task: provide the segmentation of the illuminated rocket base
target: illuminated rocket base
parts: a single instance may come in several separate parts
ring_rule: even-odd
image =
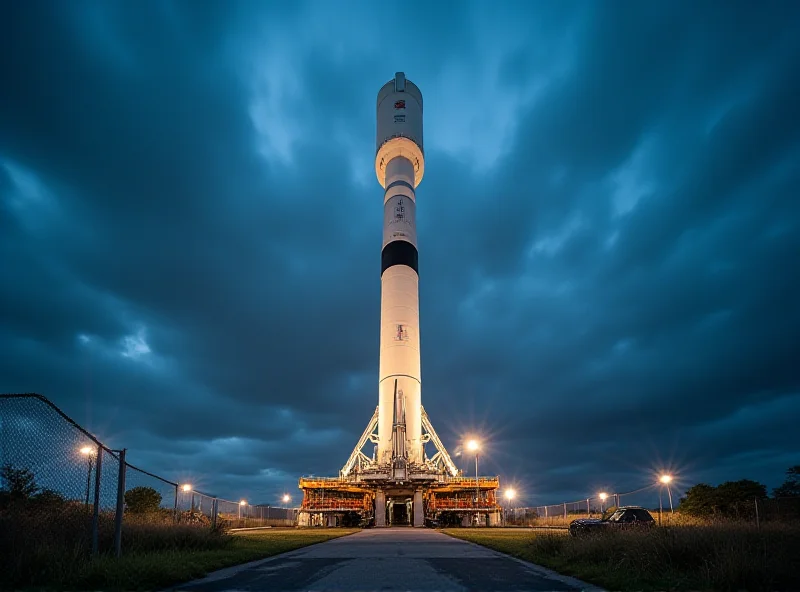
[[[431,458],[423,452],[423,463],[411,463],[400,457],[395,457],[392,462],[380,463],[375,456],[369,457],[362,451],[365,445],[378,442],[379,407],[376,411],[353,452],[337,478],[304,477],[299,480],[299,488],[305,493],[299,515],[299,526],[413,526],[418,527],[437,524],[495,526],[500,523],[500,509],[496,495],[499,485],[499,477],[466,477],[456,468],[432,427],[425,412],[421,409],[422,424],[426,432],[422,441],[431,443],[438,449]],[[401,435],[403,423],[401,415],[395,425],[395,436]]]
[[[473,523],[496,524],[499,518],[499,507],[495,501],[500,479],[493,477],[465,477],[460,474],[435,431],[421,403],[421,386],[418,254],[416,224],[416,189],[424,174],[422,119],[423,104],[421,91],[400,72],[378,92],[375,171],[384,192],[383,242],[381,253],[381,308],[378,407],[337,479],[301,478],[300,485],[305,497],[299,515],[301,525],[356,525],[363,523],[381,526],[404,524],[423,527],[426,522],[444,517],[451,522]],[[430,457],[425,448],[429,444],[436,448]]]

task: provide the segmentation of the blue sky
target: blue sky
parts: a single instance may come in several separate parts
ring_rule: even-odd
[[[800,16],[795,2],[635,2],[97,2],[17,3],[0,28],[0,118],[0,392],[41,392],[114,447],[127,446],[131,462],[177,480],[191,480],[220,495],[269,502],[295,489],[299,474],[337,474],[374,409],[377,393],[382,192],[374,175],[375,95],[399,69],[421,88],[425,102],[426,175],[418,190],[423,404],[451,452],[466,433],[482,433],[488,443],[481,470],[516,484],[526,504],[557,503],[599,491],[641,488],[661,467],[676,471],[684,485],[752,477],[774,487],[800,456],[794,431],[800,410],[800,292],[797,188],[800,184]]]

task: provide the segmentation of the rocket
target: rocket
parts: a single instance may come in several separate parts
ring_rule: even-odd
[[[378,403],[366,427],[336,480],[301,478],[300,486],[304,491],[303,510],[300,514],[308,525],[313,515],[329,515],[355,503],[364,518],[372,520],[377,528],[399,521],[423,528],[426,516],[437,516],[436,496],[442,496],[442,508],[456,507],[457,497],[474,491],[475,484],[452,479],[460,473],[442,443],[421,403],[421,385],[418,245],[416,223],[416,190],[424,175],[423,98],[420,89],[399,72],[378,91],[376,111],[377,121],[375,164],[376,176],[383,189],[383,227],[380,266],[381,295],[380,342]],[[493,491],[498,487],[489,482],[491,507],[472,509],[476,515],[480,512],[495,515]],[[330,509],[331,489],[336,491],[342,508]],[[371,457],[363,451],[368,443],[374,445]],[[425,447],[429,444],[437,450],[430,457]],[[353,494],[363,495],[361,502]]]
[[[375,169],[378,180],[384,190],[383,236],[381,256],[381,307],[377,463],[382,465],[395,463],[399,458],[411,465],[421,465],[423,460],[420,345],[418,251],[416,225],[416,188],[422,179],[424,171],[423,129],[422,124],[423,101],[420,89],[398,72],[392,80],[383,85],[377,96],[377,127]]]

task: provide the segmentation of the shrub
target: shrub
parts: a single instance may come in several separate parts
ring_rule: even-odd
[[[150,487],[138,486],[125,492],[124,499],[127,511],[135,514],[152,513],[159,511],[162,498],[161,493]]]
[[[712,516],[738,518],[748,518],[753,516],[755,512],[755,500],[762,500],[767,497],[766,488],[763,484],[751,480],[744,479],[734,482],[726,482],[716,487],[701,483],[692,487],[686,492],[686,496],[680,500],[680,511],[693,516],[704,517]]]
[[[787,469],[786,473],[787,477],[783,484],[779,487],[773,490],[773,495],[775,498],[788,497],[800,497],[800,464]]]
[[[211,519],[200,511],[196,510],[188,510],[183,512],[179,515],[178,520],[181,524],[189,524],[206,526],[211,527]]]

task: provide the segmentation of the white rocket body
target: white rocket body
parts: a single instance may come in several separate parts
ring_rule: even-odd
[[[421,180],[424,170],[422,123],[422,96],[418,87],[405,79],[403,73],[398,74],[379,91],[377,105],[376,173],[385,191],[381,278],[381,312],[377,462],[381,464],[390,463],[403,456],[411,464],[421,464],[423,460],[422,439],[418,269],[415,189]],[[399,410],[404,410],[404,431],[395,425]],[[400,434],[405,434],[404,446],[395,441]]]

